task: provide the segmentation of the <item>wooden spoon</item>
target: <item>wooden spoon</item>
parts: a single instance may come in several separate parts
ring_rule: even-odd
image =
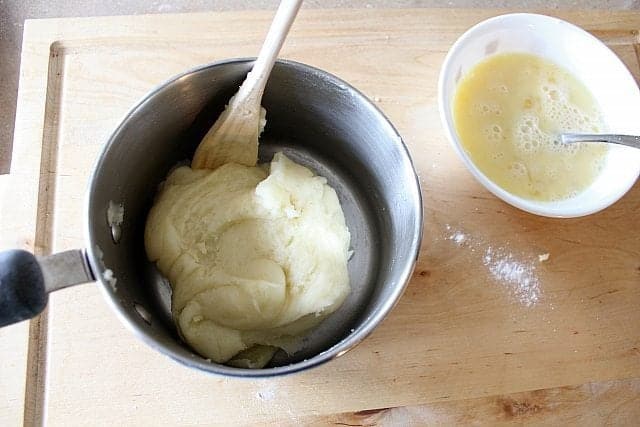
[[[266,112],[261,106],[261,100],[265,86],[278,54],[301,5],[302,0],[283,0],[279,6],[260,52],[251,70],[237,92],[230,100],[228,105],[197,147],[192,163],[192,169],[214,169],[224,164],[233,162],[249,166],[256,166],[258,155],[258,138],[264,125]]]

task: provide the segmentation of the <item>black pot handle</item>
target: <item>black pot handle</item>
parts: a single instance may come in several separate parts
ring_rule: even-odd
[[[0,253],[0,327],[5,326],[31,318],[41,313],[48,301],[48,293],[66,287],[94,280],[83,253],[78,250],[68,251],[44,257],[37,257],[27,251],[19,250],[11,250]]]
[[[0,327],[15,323],[38,315],[45,307],[48,299],[48,295],[45,289],[43,272],[35,256],[28,252],[21,250],[12,250],[0,253]]]

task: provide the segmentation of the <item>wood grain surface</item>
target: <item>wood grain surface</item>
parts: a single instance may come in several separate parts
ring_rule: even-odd
[[[305,420],[304,424],[310,426],[336,425],[341,426],[410,426],[443,425],[457,426],[466,425],[533,425],[564,426],[568,425],[591,426],[605,425],[610,426],[636,425],[640,414],[640,384],[637,380],[622,380],[588,384],[481,398],[447,402],[437,402],[424,405],[366,410],[352,413],[315,417]]]
[[[449,147],[440,126],[436,102],[436,83],[440,65],[450,45],[469,26],[501,11],[401,10],[302,10],[280,55],[335,73],[364,92],[388,115],[405,139],[419,172],[425,205],[424,240],[416,271],[400,303],[372,336],[348,354],[319,368],[287,377],[254,381],[209,376],[186,369],[137,341],[108,308],[95,285],[67,289],[51,295],[46,319],[33,325],[28,358],[24,326],[3,330],[2,350],[16,348],[9,361],[0,363],[0,379],[12,365],[28,369],[26,383],[16,381],[6,388],[7,398],[18,402],[26,387],[25,423],[114,425],[243,424],[274,422],[281,424],[454,424],[484,421],[490,424],[526,419],[553,424],[562,422],[632,424],[636,418],[640,368],[640,232],[636,225],[640,206],[640,187],[636,186],[618,203],[601,213],[583,219],[560,220],[535,217],[504,204],[478,185]],[[2,207],[3,246],[19,246],[45,253],[83,246],[83,203],[88,174],[101,147],[126,111],[151,88],[184,69],[219,59],[255,55],[271,20],[270,12],[231,12],[225,13],[27,21],[25,31],[12,172]],[[638,78],[637,44],[640,15],[632,12],[564,12],[557,15],[584,27],[609,44]],[[16,419],[15,411],[6,410],[8,421]],[[541,263],[538,256],[549,252],[550,259]]]

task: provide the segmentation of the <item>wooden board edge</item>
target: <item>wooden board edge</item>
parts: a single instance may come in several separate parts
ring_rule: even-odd
[[[310,426],[338,425],[343,426],[418,425],[496,425],[511,424],[560,425],[633,425],[640,416],[640,378],[635,378],[586,384],[575,386],[569,386],[479,398],[436,402],[428,404],[391,408],[378,408],[326,416],[310,417],[304,420],[304,424]]]
[[[41,48],[46,45],[49,53],[47,57],[47,80],[44,90],[46,100],[41,128],[41,146],[39,164],[37,211],[37,217],[33,234],[33,248],[37,253],[44,254],[50,252],[51,244],[50,236],[52,219],[47,217],[47,213],[52,206],[55,189],[55,162],[57,146],[57,118],[53,115],[47,113],[47,105],[51,102],[59,102],[59,96],[55,97],[57,89],[58,96],[60,88],[56,88],[61,82],[51,79],[52,73],[64,62],[50,59],[56,53],[60,53],[65,44],[56,38],[62,34],[61,28],[70,24],[73,19],[91,19],[89,18],[63,18],[50,27],[48,22],[45,26],[46,31],[37,36],[33,47]],[[29,344],[27,395],[25,406],[25,425],[42,424],[46,358],[46,315],[31,324]],[[365,411],[357,416],[381,414],[394,411],[375,410],[368,415]],[[30,26],[34,31],[38,31],[42,22],[35,20]],[[39,90],[38,81],[32,81],[33,85],[30,89]],[[634,47],[638,56],[636,31]],[[16,169],[23,170],[23,164],[17,164]],[[629,36],[624,31],[621,37]],[[627,16],[627,13],[620,13],[620,16]],[[33,160],[28,163],[33,165]],[[77,33],[78,39],[81,34]],[[421,405],[417,408],[427,405]]]
[[[44,114],[37,206],[37,215],[34,242],[34,253],[41,255],[49,255],[52,250],[52,235],[55,207],[55,193],[57,166],[59,122],[59,108],[61,101],[63,79],[62,78],[65,58],[62,43],[55,41],[50,44],[50,51],[47,76],[46,99]],[[48,330],[48,311],[46,307],[39,316],[31,320],[29,335],[24,420],[24,425],[44,425]]]
[[[211,22],[248,19],[255,19],[256,14],[262,14],[266,17],[273,15],[274,10],[241,10],[239,11],[215,11],[167,14],[149,14],[113,16],[25,19],[25,32],[27,28],[38,31],[31,31],[35,40],[53,45],[57,40],[69,45],[75,41],[107,37],[126,37],[143,35],[148,27],[160,30],[175,19],[190,20],[209,28]],[[637,35],[637,25],[638,15],[637,11],[615,10],[556,9],[552,10],[517,8],[470,9],[450,8],[369,8],[365,9],[349,8],[340,8],[328,9],[303,7],[299,14],[303,18],[327,18],[333,16],[338,9],[342,19],[356,19],[364,14],[375,15],[382,13],[397,17],[417,11],[423,13],[426,9],[435,20],[440,16],[453,15],[463,23],[471,25],[483,19],[502,14],[513,13],[536,13],[554,16],[573,22],[578,21],[588,22],[591,30],[596,31],[609,28],[610,22],[615,21],[618,28],[622,27],[620,34],[626,40],[629,34],[625,28]],[[291,32],[296,32],[294,26]]]
[[[56,105],[60,100],[60,69],[63,65],[62,61],[57,60],[60,44],[55,41],[49,42],[33,35],[38,33],[39,28],[28,23],[25,28],[23,41],[14,140],[11,169],[7,179],[7,189],[4,195],[0,222],[4,231],[0,243],[1,248],[19,248],[28,250],[38,255],[48,254],[51,250],[51,219],[48,213],[52,208],[55,185],[55,170],[57,150],[57,128]],[[14,356],[18,365],[24,366],[24,386],[11,392],[22,405],[22,423],[27,426],[43,425],[46,374],[47,322],[47,312],[46,307],[42,314],[29,322],[28,328],[20,328],[27,337],[15,337],[14,340],[23,340],[26,348]]]

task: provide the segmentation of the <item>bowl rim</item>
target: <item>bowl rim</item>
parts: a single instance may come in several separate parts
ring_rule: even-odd
[[[596,37],[582,28],[565,20],[551,16],[533,13],[509,13],[491,17],[477,23],[465,31],[453,44],[448,51],[442,64],[438,80],[438,106],[441,122],[448,140],[469,171],[484,187],[497,197],[509,204],[524,211],[537,215],[555,218],[570,218],[586,216],[600,211],[612,205],[622,198],[633,186],[640,176],[640,164],[638,165],[635,178],[617,186],[615,191],[610,193],[609,197],[603,198],[596,202],[574,207],[558,207],[554,202],[536,201],[517,196],[505,190],[485,175],[476,165],[462,146],[457,134],[453,120],[453,114],[448,111],[445,102],[445,85],[451,72],[451,64],[461,47],[474,37],[477,32],[482,30],[486,27],[498,24],[504,21],[525,19],[532,21],[559,24],[604,49],[622,73],[628,78],[635,81],[629,70],[616,54],[604,43]],[[640,93],[636,84],[636,91],[640,97]]]
[[[84,228],[86,245],[85,254],[93,275],[101,285],[100,288],[104,297],[121,322],[139,339],[154,349],[187,367],[212,374],[234,377],[254,378],[280,376],[302,371],[325,363],[348,352],[370,335],[373,331],[387,316],[397,303],[407,287],[416,265],[420,250],[423,234],[423,201],[420,183],[413,160],[404,141],[396,128],[382,111],[360,91],[343,80],[328,72],[303,63],[291,60],[277,59],[276,65],[301,69],[332,83],[337,87],[346,88],[359,100],[362,106],[373,111],[389,129],[392,139],[398,146],[403,159],[408,165],[413,173],[414,187],[416,199],[416,218],[409,253],[390,298],[387,299],[351,333],[327,349],[305,360],[287,365],[263,369],[236,368],[211,362],[193,352],[186,355],[177,352],[157,340],[145,329],[138,326],[132,315],[124,309],[111,285],[105,282],[102,274],[107,267],[102,264],[90,226],[94,220],[90,214],[94,191],[94,183],[110,148],[117,140],[130,118],[152,98],[167,87],[185,76],[205,71],[211,68],[234,64],[252,64],[256,57],[242,57],[225,59],[197,66],[173,76],[159,84],[149,91],[125,113],[101,150],[92,168],[85,197],[84,216]]]

